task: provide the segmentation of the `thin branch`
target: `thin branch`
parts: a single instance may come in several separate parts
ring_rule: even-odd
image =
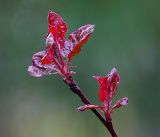
[[[73,77],[70,76],[65,79],[64,80],[65,83],[69,86],[70,90],[78,96],[84,104],[91,104],[91,103],[88,98],[87,98],[79,87],[77,83],[74,81]],[[112,121],[110,120],[105,120],[103,116],[95,109],[91,109],[91,110],[102,123],[109,131],[112,136],[113,137],[118,137],[115,132],[113,128]]]

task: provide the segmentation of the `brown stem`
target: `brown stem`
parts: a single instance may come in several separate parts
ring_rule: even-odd
[[[71,76],[70,76],[66,78],[65,77],[64,81],[69,87],[72,92],[79,96],[79,97],[84,104],[91,104],[91,103],[87,97],[86,97],[79,87]],[[105,120],[101,114],[95,109],[91,109],[91,110],[104,125],[109,131],[112,136],[113,137],[118,137],[115,132],[113,128],[112,121],[110,120]]]

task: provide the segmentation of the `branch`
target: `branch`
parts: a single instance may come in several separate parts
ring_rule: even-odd
[[[78,96],[84,104],[91,104],[91,102],[89,100],[84,94],[81,90],[78,85],[70,75],[69,77],[68,77],[65,79],[64,80],[65,83],[69,86],[70,90]],[[101,114],[95,109],[91,109],[91,110],[102,123],[109,131],[112,136],[113,137],[118,137],[115,132],[113,128],[112,121],[110,120],[105,119],[107,120],[105,120]]]

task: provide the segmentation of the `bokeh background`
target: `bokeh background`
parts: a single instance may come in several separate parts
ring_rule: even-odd
[[[27,72],[27,68],[31,63],[31,58],[33,54],[43,49],[45,45],[44,37],[47,31],[47,14],[48,10],[53,10],[59,13],[65,20],[68,24],[69,28],[68,34],[75,30],[79,26],[89,23],[93,23],[96,27],[94,33],[84,47],[81,53],[74,58],[73,65],[78,66],[74,69],[77,73],[75,77],[80,86],[91,100],[96,104],[100,104],[97,94],[98,92],[98,84],[92,79],[91,75],[104,75],[114,67],[117,68],[121,77],[121,83],[115,97],[115,101],[125,95],[129,98],[129,105],[117,111],[113,114],[113,122],[115,129],[120,137],[160,137],[160,57],[160,1],[156,0],[71,0],[0,0],[0,137],[97,137],[110,136],[108,132],[92,113],[88,111],[81,113],[75,109],[82,104],[78,98],[70,92],[59,76],[50,76],[39,78],[30,77]]]

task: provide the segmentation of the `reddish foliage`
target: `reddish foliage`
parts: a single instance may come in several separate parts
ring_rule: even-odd
[[[49,11],[48,14],[48,31],[46,39],[46,45],[45,50],[41,51],[44,53],[42,57],[41,55],[41,58],[35,58],[35,55],[33,56],[32,61],[33,62],[39,62],[43,68],[44,68],[45,65],[45,69],[41,69],[42,70],[38,71],[40,68],[36,65],[33,63],[32,64],[32,66],[29,66],[29,70],[28,68],[29,73],[33,76],[39,77],[44,75],[53,74],[52,71],[56,71],[56,74],[60,74],[61,76],[66,77],[74,73],[71,71],[69,71],[69,67],[68,65],[73,57],[74,56],[80,52],[81,48],[88,39],[90,35],[94,30],[94,25],[89,25],[91,24],[85,25],[79,28],[74,32],[70,34],[68,39],[66,41],[65,37],[67,30],[68,30],[67,25],[60,15],[52,11]],[[51,66],[49,65],[54,65],[53,69],[49,67]],[[41,74],[37,74],[36,72],[41,72]],[[45,71],[48,70],[50,71]],[[33,70],[34,68],[34,72]]]
[[[63,20],[61,16],[60,16],[56,13],[52,11],[51,10],[48,14],[48,27],[49,33],[51,32],[54,38],[55,42],[61,46],[62,47],[64,46],[66,31],[67,33],[67,25],[64,20]]]
[[[44,50],[37,53],[33,55],[32,60],[32,65],[28,67],[28,71],[31,76],[37,77],[41,77],[45,75],[55,74],[59,74],[60,75],[66,80],[70,78],[70,75],[74,74],[74,72],[70,71],[70,67],[71,61],[75,55],[76,55],[80,52],[82,47],[86,41],[87,41],[94,30],[94,25],[88,24],[83,26],[79,28],[68,36],[68,39],[65,38],[67,30],[68,30],[67,25],[60,15],[52,11],[48,11],[48,31],[46,39],[46,46]],[[116,69],[114,67],[107,76],[102,77],[100,76],[94,76],[94,77],[98,82],[100,87],[99,90],[99,97],[100,101],[104,104],[101,106],[93,105],[88,101],[85,105],[78,108],[81,112],[87,109],[95,109],[99,108],[100,109],[104,112],[106,119],[110,121],[111,119],[110,113],[115,109],[119,108],[128,104],[128,98],[123,98],[118,101],[115,105],[111,106],[112,99],[116,92],[120,79],[119,75]]]
[[[74,32],[70,34],[68,38],[73,44],[73,48],[69,54],[68,53],[68,58],[70,61],[73,57],[74,56],[79,53],[82,47],[86,41],[87,41],[91,34],[94,30],[94,25],[89,24],[84,26],[83,26],[79,28]]]
[[[106,76],[103,77],[99,76],[93,76],[98,82],[100,87],[99,92],[99,98],[100,100],[103,104],[103,106],[91,105],[85,105],[78,108],[81,111],[83,111],[87,109],[99,108],[103,111],[105,115],[107,120],[111,119],[110,113],[115,109],[119,108],[128,104],[128,98],[125,98],[127,97],[120,99],[112,108],[111,103],[114,95],[115,95],[118,85],[120,81],[120,78],[118,73],[116,69],[114,68],[113,68],[110,73]]]
[[[54,60],[54,52],[52,44],[48,49],[47,53],[45,55],[41,60],[42,64],[51,64]]]
[[[75,45],[73,49],[68,55],[68,59],[71,60],[73,57],[74,56],[80,52],[82,47],[84,44],[88,39],[90,35],[87,35],[86,38],[81,41],[76,45]]]
[[[120,78],[116,69],[114,67],[111,72],[110,72],[108,76],[102,77],[98,76],[94,76],[95,79],[98,80],[100,86],[99,95],[101,101],[104,102],[109,99],[112,98],[115,93],[117,89],[117,87],[120,81]]]

